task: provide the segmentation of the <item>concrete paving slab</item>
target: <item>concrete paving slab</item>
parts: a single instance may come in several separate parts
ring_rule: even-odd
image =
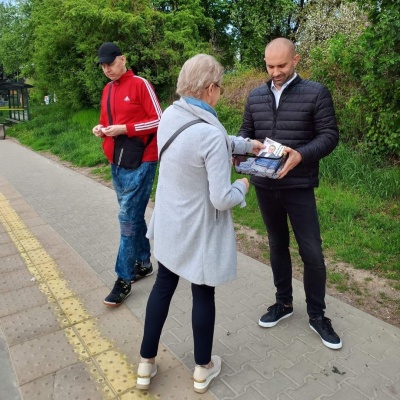
[[[12,291],[15,287],[19,287],[23,288],[25,287],[34,285],[34,282],[30,281],[32,277],[28,270],[24,269],[15,270],[5,273],[1,274],[0,279],[0,294],[5,293]]]
[[[400,330],[327,295],[327,313],[345,344],[339,352],[327,349],[316,334],[309,329],[302,282],[294,281],[294,315],[273,328],[265,329],[258,326],[258,319],[275,300],[270,267],[238,252],[238,275],[235,281],[216,289],[217,315],[214,350],[223,360],[222,372],[205,395],[196,395],[192,390],[191,372],[194,367],[190,317],[191,311],[190,284],[182,280],[173,299],[160,346],[160,371],[148,392],[137,391],[132,383],[138,358],[146,303],[154,281],[154,275],[135,284],[132,294],[119,309],[108,309],[101,302],[115,281],[114,265],[118,242],[117,202],[112,190],[8,140],[0,142],[0,219],[4,200],[16,213],[7,214],[15,228],[11,237],[5,224],[0,224],[0,268],[0,326],[6,333],[3,351],[9,344],[12,363],[18,372],[17,377],[5,359],[0,357],[0,368],[9,371],[5,381],[16,388],[20,387],[23,399],[57,399],[78,397],[89,392],[89,398],[131,399],[140,398],[183,399],[277,399],[282,400],[361,399],[400,400]],[[27,359],[31,366],[39,362],[31,358],[29,352],[38,351],[46,373],[29,375]],[[71,361],[65,362],[62,355],[53,355],[47,348],[54,348],[57,340],[62,341],[65,355],[71,354]],[[114,355],[123,363],[124,379],[115,374]],[[26,269],[36,278],[34,285],[27,285]],[[5,274],[13,278],[13,290],[7,291]],[[42,248],[37,249],[32,237],[37,238]],[[21,160],[17,169],[11,161],[15,159]],[[0,399],[4,395],[0,379]],[[49,312],[55,307],[55,315],[50,317]],[[149,208],[146,213],[147,219],[152,214]],[[41,321],[35,327],[35,318]],[[55,283],[56,278],[66,280]],[[87,288],[92,279],[94,284]]]
[[[54,377],[53,388],[53,399],[61,400],[80,399],[91,399],[96,400],[111,399],[115,398],[111,388],[112,387],[100,385],[92,376],[91,370],[94,368],[93,364],[89,362],[82,362],[57,371]]]
[[[0,328],[0,367],[1,371],[0,378],[0,399],[9,400],[21,400],[21,394],[17,384],[15,378],[13,367],[10,359],[9,350],[6,338],[4,336]]]
[[[40,378],[39,378],[24,385],[20,386],[21,391],[23,400],[55,400],[54,393],[54,378],[57,373],[53,373]]]
[[[15,289],[10,295],[10,292],[2,293],[0,295],[0,318],[9,315],[34,307],[46,304],[47,300],[45,296],[37,290],[36,286],[30,286],[22,288]]]
[[[37,338],[32,339],[20,344],[17,344],[10,347],[10,353],[16,373],[19,384],[22,385],[36,379],[54,372],[78,362],[78,358],[74,351],[69,344],[67,339],[63,331],[58,331],[43,335]]]
[[[56,304],[49,304],[47,303],[40,306],[31,308],[0,318],[0,325],[9,346],[15,345],[49,333],[54,332],[60,329],[60,323],[56,316],[56,312],[55,310]]]

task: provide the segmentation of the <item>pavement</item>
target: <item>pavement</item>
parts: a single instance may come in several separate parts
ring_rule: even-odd
[[[159,370],[148,391],[136,390],[135,381],[147,298],[154,282],[155,274],[134,284],[132,294],[120,308],[105,307],[102,302],[115,281],[114,264],[118,247],[119,229],[117,218],[117,202],[112,189],[44,157],[10,140],[0,140],[0,400],[129,399],[206,399],[333,400],[400,399],[400,330],[332,297],[327,296],[327,314],[344,343],[341,350],[329,350],[309,327],[302,283],[294,280],[294,315],[267,329],[258,326],[258,319],[274,301],[274,289],[270,267],[238,252],[238,279],[216,289],[217,313],[213,353],[220,355],[223,361],[222,373],[214,380],[207,393],[200,395],[193,392],[192,372],[194,367],[191,322],[191,297],[190,284],[182,279],[174,296],[162,336],[157,361]],[[152,209],[148,208],[145,216],[149,219]]]

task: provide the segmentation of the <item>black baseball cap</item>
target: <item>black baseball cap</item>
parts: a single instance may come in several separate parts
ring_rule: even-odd
[[[110,64],[114,61],[117,56],[121,56],[122,54],[120,48],[113,43],[109,42],[106,42],[101,45],[98,50],[98,60],[97,65],[104,63],[106,64]]]

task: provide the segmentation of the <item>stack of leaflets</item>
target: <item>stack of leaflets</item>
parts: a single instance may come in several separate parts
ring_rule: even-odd
[[[235,166],[236,172],[244,174],[277,179],[279,171],[282,169],[286,161],[287,157],[284,151],[284,146],[281,144],[268,138],[264,140],[265,149],[255,157],[248,158],[246,161],[240,163],[239,165]]]

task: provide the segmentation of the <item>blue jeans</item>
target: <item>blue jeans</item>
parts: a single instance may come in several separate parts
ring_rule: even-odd
[[[120,207],[118,216],[120,224],[120,242],[118,254],[115,267],[115,271],[118,277],[127,280],[131,280],[135,277],[134,270],[135,261],[150,262],[150,245],[149,241],[146,237],[147,227],[144,215],[149,199],[153,183],[156,170],[156,162],[143,162],[137,169],[133,170],[127,169],[111,164],[111,170],[113,182],[118,201]]]
[[[276,299],[278,303],[291,304],[293,299],[292,292],[292,266],[289,248],[289,238],[288,217],[299,247],[299,252],[304,265],[304,275],[303,279],[308,315],[312,318],[319,315],[324,315],[325,303],[326,268],[322,251],[322,243],[315,198],[313,189],[289,189],[271,190],[255,187],[256,191],[258,202],[263,219],[267,229],[270,249],[270,259],[276,290]]]
[[[159,262],[157,277],[149,297],[146,309],[146,313],[143,338],[140,353],[141,357],[146,358],[152,358],[157,356],[161,333],[168,314],[170,303],[179,281],[179,276],[171,271]],[[194,353],[195,363],[199,365],[207,365],[211,360],[211,356],[214,332],[215,318],[215,288],[210,286],[202,285],[197,285],[193,283],[191,285],[193,301],[192,314],[192,325],[194,344]]]

